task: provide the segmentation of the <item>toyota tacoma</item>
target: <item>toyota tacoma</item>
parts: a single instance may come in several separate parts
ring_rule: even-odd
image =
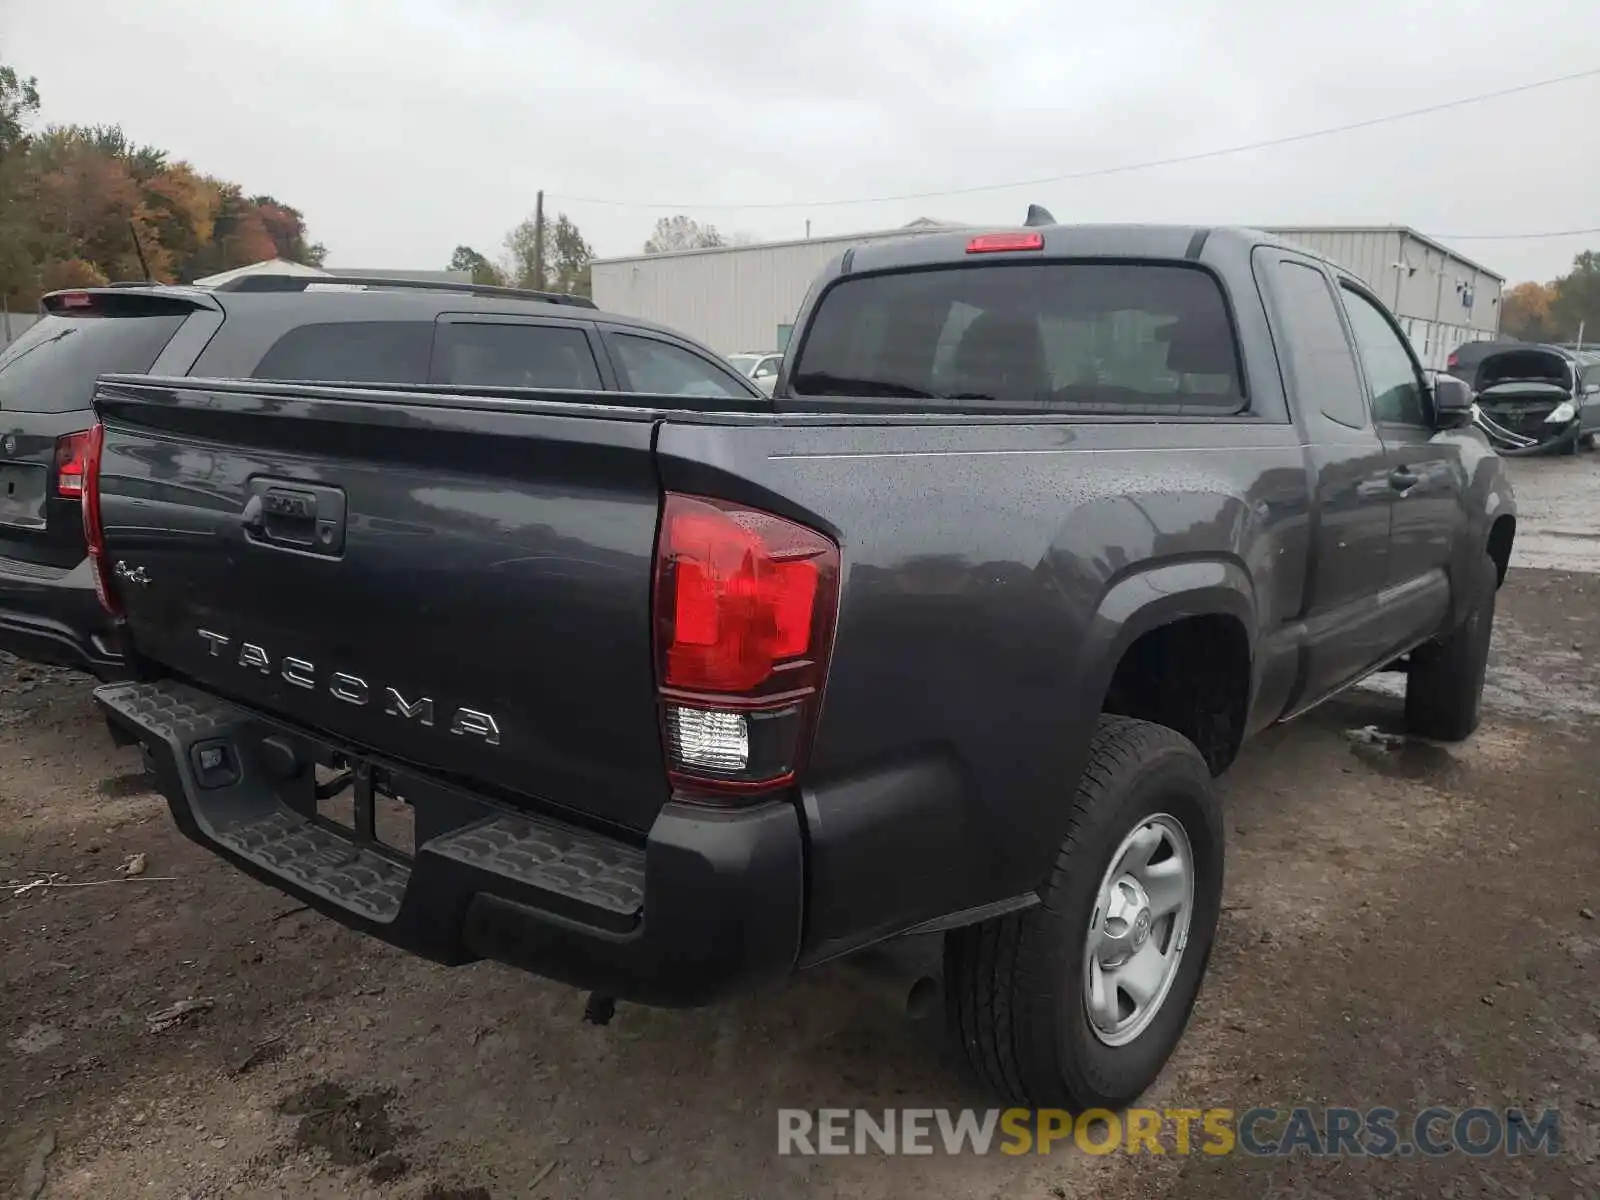
[[[120,627],[133,677],[96,693],[115,737],[144,747],[181,830],[244,871],[352,927],[447,964],[492,957],[596,993],[656,1005],[692,1005],[913,932],[944,935],[943,994],[955,1036],[989,1088],[1032,1104],[1124,1105],[1150,1084],[1182,1034],[1213,947],[1223,890],[1224,826],[1213,782],[1248,738],[1380,670],[1406,671],[1405,719],[1419,736],[1461,740],[1476,728],[1496,595],[1516,530],[1513,496],[1459,380],[1426,376],[1384,305],[1338,264],[1249,229],[1055,226],[1044,219],[1020,228],[871,243],[842,253],[811,287],[772,398],[422,384],[386,386],[104,376],[85,453],[84,517],[99,594]],[[637,332],[601,320],[571,342],[603,375]]]

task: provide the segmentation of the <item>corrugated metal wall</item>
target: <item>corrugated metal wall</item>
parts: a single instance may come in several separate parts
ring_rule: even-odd
[[[851,246],[893,237],[916,236],[914,231],[895,232],[597,261],[592,268],[592,296],[600,309],[655,321],[691,335],[723,354],[779,349],[780,328],[791,325],[811,283],[828,261]]]
[[[695,336],[723,354],[781,348],[781,331],[791,324],[815,274],[835,255],[852,245],[909,234],[893,232],[641,257],[596,262],[592,269],[594,299],[601,309],[653,320]],[[1500,282],[1492,276],[1397,229],[1318,229],[1272,230],[1344,266],[1368,285],[1395,311],[1425,366],[1440,367],[1450,349],[1465,341],[1491,336],[1498,326]]]
[[[1425,367],[1442,368],[1450,350],[1465,342],[1491,337],[1497,331],[1502,283],[1496,277],[1401,230],[1274,229],[1274,233],[1297,242],[1344,266],[1375,291],[1397,316]]]

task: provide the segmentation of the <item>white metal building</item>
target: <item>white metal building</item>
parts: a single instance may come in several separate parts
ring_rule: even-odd
[[[597,260],[592,265],[593,296],[600,309],[652,320],[692,335],[723,354],[785,349],[796,313],[814,277],[830,259],[852,245],[891,238],[938,233],[958,226],[923,220],[898,230]],[[1395,311],[1425,366],[1442,367],[1449,350],[1462,342],[1492,337],[1498,328],[1503,277],[1406,227],[1303,227],[1271,230],[1340,263],[1372,288]]]

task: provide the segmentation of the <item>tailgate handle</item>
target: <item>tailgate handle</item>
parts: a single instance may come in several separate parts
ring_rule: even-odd
[[[296,481],[257,477],[249,481],[246,504],[239,518],[247,539],[259,545],[327,556],[342,555],[345,533],[346,500],[342,489]]]

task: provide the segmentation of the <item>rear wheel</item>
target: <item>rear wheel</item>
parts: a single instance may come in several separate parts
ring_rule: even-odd
[[[1436,740],[1459,741],[1469,736],[1479,723],[1499,578],[1496,562],[1485,553],[1478,563],[1474,585],[1474,599],[1464,621],[1450,632],[1412,652],[1406,688],[1405,724],[1411,733]]]
[[[1205,761],[1192,743],[1168,728],[1124,717],[1102,716],[1097,727],[1057,860],[1036,907],[952,932],[946,936],[946,997],[951,1025],[977,1075],[993,1091],[1018,1102],[1039,1106],[1122,1108],[1152,1084],[1182,1035],[1209,958],[1220,909],[1223,874],[1223,840],[1220,808]]]

